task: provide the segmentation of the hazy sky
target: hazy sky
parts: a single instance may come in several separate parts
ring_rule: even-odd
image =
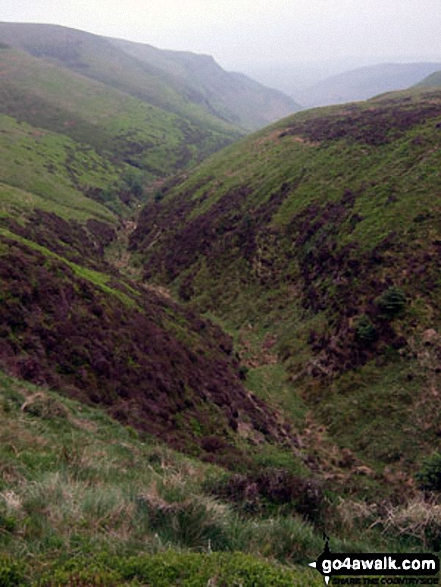
[[[226,69],[241,69],[253,63],[292,62],[367,55],[371,56],[430,57],[441,57],[441,0],[0,0],[0,20],[7,21],[56,23],[103,35],[112,36],[148,43],[162,48],[181,49],[212,54]]]

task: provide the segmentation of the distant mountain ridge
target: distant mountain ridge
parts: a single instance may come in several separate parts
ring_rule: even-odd
[[[276,90],[272,90],[242,75],[225,72],[210,56],[181,52],[165,51],[146,45],[107,38],[55,25],[0,23],[0,41],[27,52],[36,57],[50,60],[85,76],[99,81],[167,111],[184,116],[194,122],[203,122],[212,126],[216,120],[237,126],[247,131],[255,130],[300,109],[299,105],[292,99]]]
[[[350,71],[331,76],[304,90],[300,100],[307,107],[324,106],[368,99],[386,92],[406,89],[414,85],[426,76],[441,69],[441,63],[405,63],[401,64],[391,63],[385,63],[376,65],[361,67]]]

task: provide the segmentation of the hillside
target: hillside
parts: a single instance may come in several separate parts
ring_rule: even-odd
[[[182,450],[233,466],[255,441],[271,445],[292,444],[289,432],[277,414],[243,388],[241,370],[229,339],[220,329],[176,304],[163,292],[143,286],[121,276],[117,266],[133,276],[137,270],[124,261],[123,243],[133,223],[132,213],[163,176],[185,166],[232,139],[236,132],[209,130],[70,71],[6,46],[0,51],[0,66],[2,73],[0,127],[0,283],[1,291],[0,326],[1,332],[0,365],[10,373],[32,382],[46,384],[85,402],[106,407],[109,413],[122,421],[160,437]]]
[[[427,77],[415,86],[416,87],[439,87],[441,84],[441,73],[440,71],[436,71]]]
[[[362,104],[307,111],[284,120],[221,151],[191,173],[165,186],[144,210],[132,239],[132,249],[143,255],[145,278],[168,286],[194,309],[216,317],[235,337],[236,345],[249,369],[247,384],[283,409],[286,416],[299,419],[299,400],[308,408],[297,428],[303,439],[317,425],[327,436],[327,447],[335,443],[355,468],[346,483],[389,489],[399,481],[402,494],[416,490],[413,476],[425,456],[440,448],[438,399],[441,389],[439,358],[441,352],[439,267],[440,221],[439,193],[441,93],[433,92],[392,94]],[[288,390],[279,395],[270,391],[280,373]],[[340,474],[322,469],[321,473],[338,478]]]
[[[299,100],[307,107],[313,107],[344,103],[354,101],[365,100],[387,92],[407,89],[414,85],[426,76],[440,69],[441,64],[437,63],[384,63],[355,69],[329,77],[304,90]]]
[[[225,72],[210,56],[159,50],[150,46],[105,38],[75,30],[57,26],[7,23],[0,23],[0,41],[48,62],[54,63],[84,76],[101,82],[167,112],[172,113],[193,123],[217,131],[231,132],[236,127],[247,130],[254,130],[297,110],[299,106],[291,99],[280,92],[269,89],[241,75]]]
[[[56,387],[70,396],[104,406],[119,419],[157,435],[186,451],[222,454],[242,439],[242,426],[247,429],[250,437],[265,435],[277,444],[287,437],[275,415],[260,402],[249,396],[242,386],[239,365],[232,351],[231,341],[221,330],[180,307],[162,294],[121,277],[106,254],[109,245],[116,243],[120,220],[108,208],[85,195],[83,185],[93,192],[112,180],[113,169],[91,149],[80,148],[67,138],[0,116],[0,285],[1,291],[0,326],[1,332],[0,365],[11,373],[28,380]],[[22,161],[28,161],[24,172]]]
[[[0,372],[0,580],[4,587],[121,586],[153,585],[160,587],[188,584],[203,587],[215,580],[222,580],[222,585],[250,587],[318,586],[322,584],[321,576],[304,564],[316,556],[322,545],[321,536],[288,505],[288,512],[276,511],[277,493],[273,494],[273,511],[265,519],[259,512],[242,515],[231,500],[218,498],[215,491],[237,480],[237,476],[227,474],[223,469],[184,457],[147,435],[138,435],[134,429],[121,426],[97,409],[64,398],[56,393],[6,376]],[[255,503],[264,502],[264,496],[254,495]],[[260,554],[265,549],[266,559]]]
[[[243,139],[244,131],[279,113],[280,97],[237,74],[225,74],[210,57],[166,51],[53,26],[0,24],[0,525],[0,586],[63,587],[169,586],[282,587],[322,584],[322,578],[304,567],[322,551],[324,533],[331,535],[334,552],[382,552],[439,550],[441,522],[436,494],[441,455],[441,417],[438,406],[441,391],[440,242],[441,93],[437,90],[389,94],[365,103],[301,112]]]
[[[249,130],[256,130],[276,120],[301,109],[300,105],[280,91],[272,90],[242,74],[233,72],[226,72],[209,55],[198,55],[186,52],[160,50],[148,45],[112,39],[108,40],[134,57],[152,66],[158,67],[169,75],[173,75],[176,86],[180,83],[181,89],[188,98],[204,105],[211,112],[216,113],[219,117],[239,125]]]
[[[121,174],[130,168],[136,173],[144,172],[146,180],[163,177],[201,159],[208,154],[224,146],[240,135],[238,129],[231,128],[218,121],[217,128],[193,123],[186,119],[132,97],[124,93],[48,62],[7,47],[0,50],[0,66],[2,74],[2,83],[0,87],[0,113],[28,123],[40,129],[46,129],[68,137],[77,143],[88,146],[109,160],[108,164],[118,168]]]

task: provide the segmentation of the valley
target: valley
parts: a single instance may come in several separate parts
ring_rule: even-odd
[[[422,376],[421,365],[424,332],[436,328],[436,309],[438,302],[437,255],[438,127],[440,112],[439,93],[423,94],[392,94],[363,104],[302,113],[224,150],[167,192],[160,201],[146,206],[132,240],[133,251],[144,252],[146,277],[170,285],[179,297],[199,311],[214,313],[244,338],[248,328],[263,349],[270,339],[272,351],[285,366],[297,392],[339,442],[375,465],[412,470],[413,461],[436,444],[439,424],[432,406],[429,410],[434,420],[426,421],[429,398],[415,395],[416,390],[439,385],[436,370]],[[406,448],[407,433],[399,425],[412,414],[421,426]],[[173,226],[154,247],[148,249],[150,234],[165,225]],[[382,400],[388,405],[388,420],[397,422],[395,427],[384,426]],[[434,338],[433,349],[427,348],[435,369],[437,346]],[[342,408],[350,396],[352,408]],[[358,431],[361,416],[364,430]]]
[[[441,352],[439,271],[441,95],[435,83],[359,103],[302,111],[284,95],[221,69],[211,58],[91,35],[62,27],[0,23],[0,460],[0,585],[56,586],[215,585],[255,587],[322,584],[323,578],[306,566],[322,552],[324,532],[331,537],[334,552],[439,551],[441,522],[439,518]]]

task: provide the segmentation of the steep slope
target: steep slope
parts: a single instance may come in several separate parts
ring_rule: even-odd
[[[175,86],[180,82],[182,86],[182,90],[189,99],[205,105],[208,110],[216,114],[221,118],[235,123],[249,130],[255,130],[302,108],[290,98],[278,91],[270,89],[242,74],[233,72],[226,72],[209,55],[198,55],[188,52],[169,51],[156,49],[152,46],[112,39],[108,40],[129,54],[151,65],[157,67],[173,76]]]
[[[414,471],[423,455],[440,446],[441,421],[437,407],[441,386],[439,363],[441,344],[439,262],[440,228],[441,93],[433,92],[393,94],[362,104],[309,111],[295,115],[222,151],[197,169],[164,188],[144,210],[131,246],[144,256],[145,277],[168,285],[195,308],[215,315],[236,334],[245,357],[251,340],[257,340],[265,362],[278,361],[287,370],[295,395],[302,397],[333,440],[369,464],[368,476],[381,471],[390,484],[392,471],[399,475]],[[253,379],[260,362],[249,362]]]
[[[85,406],[55,393],[6,376],[0,371],[0,578],[4,586],[77,585],[176,585],[190,582],[195,586],[205,587],[211,579],[249,587],[322,585],[319,573],[304,568],[303,563],[315,557],[322,547],[321,536],[295,512],[264,519],[258,515],[239,516],[232,504],[215,497],[210,489],[234,477],[222,469],[176,453],[154,438],[144,437],[110,419],[101,410]],[[264,545],[267,559],[275,557],[291,566],[283,566],[262,558],[261,551]],[[267,534],[270,526],[278,531]]]
[[[49,25],[0,23],[0,40],[16,48],[22,49],[37,57],[49,60],[90,78],[97,80],[168,112],[176,114],[202,126],[218,131],[231,131],[233,125],[249,130],[256,129],[299,108],[293,100],[274,90],[270,90],[245,77],[224,72],[211,57],[162,51],[149,46],[108,39],[80,31]],[[243,105],[243,99],[248,99],[248,110]]]
[[[132,184],[125,175],[131,168],[116,156],[111,160],[107,147],[100,153],[91,146],[63,135],[0,114],[0,366],[20,378],[57,387],[67,395],[105,407],[116,418],[157,436],[180,448],[232,466],[247,459],[236,457],[247,452],[250,443],[260,441],[278,444],[291,441],[278,416],[261,401],[251,396],[242,384],[239,364],[233,352],[231,340],[218,328],[175,304],[162,294],[122,278],[107,261],[106,249],[115,239],[121,220],[117,201],[121,193],[127,201],[141,197],[145,184]],[[85,96],[80,84],[78,95]],[[30,116],[40,117],[31,111]]]
[[[301,99],[303,104],[309,107],[324,106],[368,99],[386,92],[408,89],[426,76],[440,69],[440,63],[408,63],[404,64],[386,63],[371,66],[367,66],[329,77],[306,89],[303,93]]]
[[[187,451],[214,453],[231,455],[242,426],[254,428],[256,439],[264,434],[276,442],[285,436],[275,419],[262,403],[247,394],[240,383],[239,366],[232,353],[231,342],[220,330],[151,291],[146,292],[109,275],[86,269],[50,252],[47,248],[9,231],[1,230],[0,274],[2,297],[0,315],[1,335],[0,364],[11,373],[31,381],[57,387],[70,396],[102,406],[119,419]]]
[[[129,95],[48,62],[6,47],[0,50],[0,69],[2,73],[2,83],[0,87],[0,112],[37,127],[53,131],[69,137],[77,143],[88,145],[122,169],[132,167],[137,174],[140,170],[151,178],[162,177],[197,161],[240,136],[237,130],[220,125],[214,130],[195,123],[135,98]]]

